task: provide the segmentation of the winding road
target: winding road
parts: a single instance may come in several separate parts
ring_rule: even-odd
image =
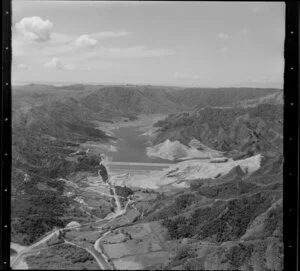
[[[29,269],[24,259],[29,254],[38,246],[46,242],[56,235],[58,235],[60,230],[63,230],[67,228],[63,228],[61,229],[56,229],[47,234],[45,237],[30,246],[24,248],[17,251],[17,256],[13,257],[10,265],[12,269]],[[108,220],[108,222],[99,228],[100,232],[104,226],[116,218],[126,213],[129,203],[132,203],[132,201],[128,201],[123,209],[122,209],[119,198],[115,190],[115,187],[110,183],[108,174],[108,182],[110,187],[113,192],[113,196],[115,200],[116,206],[114,213],[108,214],[104,219],[100,219],[96,221],[98,222],[102,220]],[[101,250],[99,244],[101,240],[104,236],[111,231],[107,231],[98,239],[97,239],[94,245],[94,249],[99,253],[98,257],[89,249],[83,248],[93,256],[96,260],[99,266],[103,270],[107,270],[107,268],[111,269],[114,268],[110,265],[106,256]],[[67,229],[74,229],[89,225],[94,222],[83,224],[79,226],[68,227]],[[70,181],[61,178],[61,180],[67,182],[73,186],[79,188],[78,186]],[[66,243],[82,248],[74,243],[65,240],[65,244]],[[106,166],[102,161],[98,164]],[[18,245],[15,244],[10,246],[12,247]],[[99,173],[99,178],[101,177]]]

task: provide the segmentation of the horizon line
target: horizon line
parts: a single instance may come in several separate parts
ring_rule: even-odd
[[[40,82],[37,81],[33,82],[24,82],[20,81],[18,82],[13,82],[12,81],[11,86],[18,86],[39,85],[44,85],[55,86],[59,87],[62,86],[83,85],[91,85],[98,86],[96,85],[109,86],[144,86],[163,87],[167,87],[188,88],[212,88],[210,89],[219,88],[249,88],[270,89],[274,89],[283,90],[284,86],[280,87],[272,86],[251,86],[236,84],[238,85],[224,86],[198,86],[176,85],[163,84],[131,83],[113,83],[105,82],[107,83],[93,82],[48,82],[50,81]]]

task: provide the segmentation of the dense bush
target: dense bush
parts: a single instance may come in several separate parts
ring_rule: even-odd
[[[220,216],[215,217],[203,225],[198,233],[200,238],[206,238],[210,236],[216,235],[216,241],[221,242],[238,239],[240,237],[245,233],[249,223],[253,221],[256,216],[265,211],[270,207],[272,199],[269,195],[265,195],[258,193],[250,197],[245,197],[240,199],[230,200],[226,206],[226,211]]]
[[[204,268],[204,259],[202,258],[191,258],[193,259],[188,259],[184,265],[183,268],[185,270],[203,270]]]
[[[193,227],[190,222],[189,220],[182,216],[180,216],[174,219],[167,219],[163,220],[162,225],[168,229],[168,232],[172,240],[173,239],[178,239],[183,238],[192,237],[193,233]]]
[[[170,270],[174,267],[183,266],[185,266],[187,262],[188,261],[192,258],[196,257],[197,255],[196,253],[192,251],[189,247],[181,247],[177,252],[175,256],[171,261],[166,267],[165,270]],[[186,269],[184,270],[190,270],[188,269],[184,268]],[[199,265],[198,268],[197,270],[199,270]]]
[[[203,187],[195,185],[191,185],[191,189],[194,191],[197,191],[198,194],[201,195],[212,198],[218,197],[219,198],[223,198],[232,197],[244,194],[246,193],[258,191],[258,186],[254,184],[249,182],[243,181],[233,180],[235,181],[227,182],[222,184],[207,186]]]
[[[105,166],[101,164],[99,167],[100,173],[101,176],[104,182],[107,182],[108,178],[108,174],[107,170]]]
[[[192,204],[195,200],[195,195],[190,193],[189,194],[185,194],[181,195],[175,199],[175,204],[176,208],[178,211],[179,212],[184,209],[188,206]]]
[[[12,225],[13,231],[15,231],[22,234],[25,234],[25,237],[23,241],[24,245],[29,245],[45,234],[47,232],[53,229],[53,227],[63,227],[64,225],[62,221],[62,220],[57,217],[48,216],[44,215],[38,216],[31,216],[23,217],[19,218],[18,222]]]
[[[276,208],[271,210],[266,221],[265,228],[265,236],[271,236],[274,232],[274,231],[278,229],[281,237],[281,235],[283,231],[283,210],[282,206],[280,206]]]
[[[41,179],[37,176],[32,176],[30,181],[24,184],[24,190],[25,194],[15,198],[12,202],[11,209],[12,218],[17,218],[16,222],[12,224],[12,230],[13,234],[23,234],[25,238],[23,242],[26,246],[36,241],[41,236],[52,229],[54,227],[64,227],[64,216],[70,205],[71,199],[62,196],[64,187],[62,182],[57,180],[45,180]],[[39,183],[44,184],[46,187],[53,188],[57,191],[53,191],[49,189],[45,190],[39,190],[37,186]]]
[[[195,195],[191,193],[187,193],[176,197],[174,202],[168,205],[164,206],[158,210],[153,212],[149,215],[147,220],[149,221],[153,221],[157,220],[164,219],[175,216],[179,214],[186,208],[192,204],[195,200]],[[158,208],[161,207],[161,203],[160,205],[158,201],[156,206],[155,204],[153,209],[156,210],[157,206]],[[163,198],[159,201],[163,202]]]
[[[66,244],[62,244],[55,246],[52,250],[54,255],[59,255],[61,256],[68,261],[69,261],[74,264],[75,263],[83,263],[89,261],[94,261],[94,260],[93,256],[84,249],[76,247],[76,246]]]
[[[234,269],[239,269],[242,265],[248,261],[252,254],[254,249],[254,245],[248,244],[247,246],[242,244],[238,244],[238,245],[232,247],[226,252],[225,256],[228,261]]]
[[[171,239],[177,239],[189,237],[196,237],[200,240],[213,237],[218,242],[223,242],[240,238],[246,231],[249,224],[260,214],[266,211],[271,206],[273,199],[272,193],[258,193],[251,196],[238,199],[229,200],[228,202],[224,201],[219,201],[208,207],[196,209],[191,215],[186,217],[182,216],[179,216],[173,219],[165,219],[161,224],[168,229],[168,232]],[[274,213],[272,223],[276,225],[280,219],[280,211]],[[269,235],[275,230],[276,226],[272,227],[270,225],[270,231]]]
[[[192,258],[197,256],[198,255],[194,252],[188,247],[182,247],[182,248],[178,250],[176,255],[174,259],[175,260],[180,260],[186,258]]]
[[[125,197],[125,198],[131,195],[133,195],[134,192],[129,187],[123,186],[124,187],[120,186],[115,186],[115,190],[117,195],[121,197]]]
[[[192,192],[197,191],[198,191],[198,189],[206,182],[208,182],[214,179],[210,178],[205,178],[203,179],[197,179],[190,181],[190,189]]]
[[[65,177],[69,174],[75,170],[75,163],[73,163],[57,157],[53,157],[55,158],[49,164],[47,168],[48,174],[47,174],[49,178],[61,178]]]
[[[90,155],[92,156],[86,155],[82,155],[84,156],[79,156],[77,160],[78,164],[77,163],[75,171],[95,171],[99,168],[99,164],[101,160],[101,159],[99,156],[95,155]],[[101,171],[103,171],[103,168],[100,168]],[[102,166],[102,167],[106,168],[103,166]]]

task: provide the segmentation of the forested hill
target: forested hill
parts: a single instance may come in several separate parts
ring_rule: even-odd
[[[172,141],[177,140],[186,145],[194,138],[198,139],[202,143],[214,149],[227,152],[236,150],[240,153],[251,155],[264,152],[282,153],[283,131],[283,105],[260,104],[254,107],[248,108],[237,107],[235,108],[210,108],[200,109],[190,113],[173,114],[155,124],[159,129],[153,143],[158,144],[168,139]]]

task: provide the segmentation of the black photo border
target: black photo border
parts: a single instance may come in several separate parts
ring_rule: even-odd
[[[284,220],[283,224],[284,242],[284,270],[299,270],[298,256],[299,252],[299,167],[299,132],[300,128],[299,123],[299,44],[299,15],[300,5],[298,1],[286,1],[285,47],[284,48],[285,65],[284,74],[284,169],[283,200]],[[10,244],[11,222],[10,218],[11,202],[10,204],[11,194],[12,134],[11,128],[12,126],[11,118],[12,120],[11,105],[12,100],[11,77],[12,47],[11,48],[12,4],[12,0],[2,0],[2,56],[1,54],[2,64],[1,113],[0,151],[1,157],[0,202],[0,269],[6,270],[10,269]]]
[[[12,143],[11,118],[11,101],[12,103],[11,94],[12,94],[11,87],[11,66],[12,58],[11,39],[12,9],[11,0],[1,0],[2,8],[1,13],[2,17],[2,54],[1,56],[2,70],[1,106],[1,121],[0,144],[1,166],[0,173],[1,171],[0,188],[0,269],[10,269],[10,238],[11,228],[10,213],[11,207],[10,203],[11,195],[11,162],[12,158],[11,154],[12,152],[11,147]]]
[[[299,13],[300,7],[299,2],[287,1],[286,6],[285,44],[284,51],[285,64],[284,75],[284,150],[283,185],[283,226],[284,248],[284,270],[299,270],[298,256],[299,254],[299,141],[299,89],[300,91],[299,82]]]

